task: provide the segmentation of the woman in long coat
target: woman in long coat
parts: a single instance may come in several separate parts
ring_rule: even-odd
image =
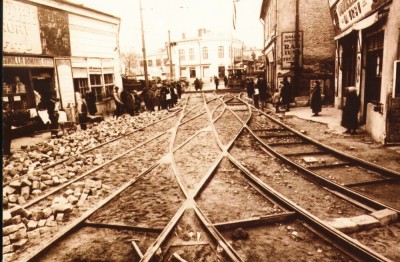
[[[342,120],[341,125],[347,129],[345,133],[356,134],[356,130],[358,127],[358,115],[360,108],[360,100],[357,94],[357,91],[355,87],[349,87],[348,90],[346,97],[346,101],[345,105],[343,109]]]
[[[319,112],[321,112],[322,105],[321,92],[320,82],[318,81],[316,81],[312,93],[311,97],[310,104],[312,111],[315,114],[312,116],[318,116]]]

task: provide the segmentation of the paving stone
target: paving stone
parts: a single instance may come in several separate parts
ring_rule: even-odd
[[[38,189],[36,189],[32,191],[32,195],[36,197],[42,194],[42,190]]]
[[[55,185],[61,184],[60,183],[60,181],[58,176],[53,176],[52,178],[54,186]]]
[[[50,207],[43,209],[43,218],[47,219],[48,218],[53,214],[53,211],[51,207]]]
[[[59,181],[62,185],[63,184],[69,181],[67,178],[63,177],[62,178],[61,177]]]
[[[9,235],[11,241],[14,241],[12,242],[18,241],[27,237],[27,232],[26,228],[20,228],[14,233]]]
[[[320,161],[316,158],[314,157],[303,157],[303,161],[307,163],[315,163]]]
[[[21,239],[18,241],[14,243],[13,242],[14,249],[17,249],[15,250],[22,248],[28,241],[28,239],[24,238],[22,239]]]
[[[7,196],[13,194],[16,190],[16,189],[8,185],[4,187],[3,188],[3,196]]]
[[[10,244],[11,243],[10,238],[9,236],[4,236],[2,242],[3,244],[1,245],[5,246]]]
[[[32,219],[36,221],[37,221],[41,220],[44,216],[44,214],[42,210],[35,210],[33,211],[32,212]]]
[[[41,219],[38,223],[38,227],[44,227],[46,224],[47,220],[45,219]]]
[[[10,182],[9,185],[10,186],[14,188],[20,188],[22,184],[21,181],[17,180],[13,180],[15,181]]]
[[[35,239],[39,237],[40,237],[40,233],[38,229],[35,230],[31,231],[30,231],[27,233],[28,239]]]
[[[3,224],[7,224],[11,221],[12,217],[10,212],[5,210],[3,212],[3,219],[2,217]]]
[[[7,254],[3,254],[3,262],[10,262],[15,261],[15,254],[13,253],[9,253]]]
[[[24,205],[26,203],[26,199],[22,196],[19,196],[18,199],[18,204],[20,205]]]
[[[328,224],[337,229],[343,232],[348,233],[354,232],[358,230],[358,225],[349,218],[337,218],[333,220],[328,222]]]
[[[30,220],[27,225],[28,230],[33,230],[37,228],[38,222],[33,220]]]
[[[64,213],[58,213],[56,216],[56,221],[58,222],[62,222],[64,218]]]
[[[75,204],[78,202],[78,198],[73,195],[69,195],[67,198],[69,202],[70,203],[74,205]]]
[[[8,201],[11,203],[17,203],[18,199],[18,195],[14,194],[12,194],[8,196]]]
[[[20,215],[17,215],[13,217],[12,218],[10,221],[10,223],[14,224],[18,224],[21,223],[22,219]]]
[[[21,181],[23,185],[30,186],[32,185],[32,183],[29,179],[25,178],[26,179],[22,179]]]
[[[54,185],[54,181],[52,179],[50,180],[46,180],[42,182],[47,186],[53,186]]]
[[[349,218],[352,219],[350,220],[357,224],[360,229],[366,229],[373,228],[379,226],[380,226],[380,221],[375,218],[369,215],[362,215],[358,216]]]
[[[388,225],[391,221],[392,222],[396,221],[398,216],[397,212],[394,211],[389,209],[384,209],[371,213],[370,215],[380,221],[380,224],[384,226],[384,225]]]
[[[13,245],[6,245],[8,246],[3,246],[3,254],[11,253],[15,250],[14,249]]]
[[[40,229],[39,227],[39,232],[41,235],[46,233],[50,230],[46,227],[41,227]]]
[[[68,189],[68,190],[64,192],[63,196],[67,198],[69,195],[73,195],[74,191],[72,189]]]
[[[28,199],[30,194],[30,187],[28,186],[24,186],[26,187],[22,187],[21,190],[21,196],[22,196],[26,199]]]
[[[33,190],[38,189],[39,189],[40,184],[38,180],[37,182],[36,180],[32,182],[32,188]]]
[[[11,215],[13,216],[20,215],[22,217],[29,217],[31,214],[32,213],[28,211],[22,207],[18,205],[14,207],[11,211]]]
[[[7,236],[15,232],[19,229],[19,225],[12,225],[4,227],[3,228],[3,235],[6,236]]]

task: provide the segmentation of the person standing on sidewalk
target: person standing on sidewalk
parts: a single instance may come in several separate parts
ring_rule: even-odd
[[[291,85],[288,80],[286,76],[285,76],[283,80],[283,88],[282,86],[280,97],[281,95],[283,105],[286,107],[286,111],[290,111],[291,94],[292,90],[290,89],[292,89]]]
[[[255,78],[250,81],[253,82],[254,89],[253,98],[254,105],[258,110],[259,108],[259,103],[260,93],[258,87],[258,83],[257,78]]]
[[[320,82],[318,81],[316,81],[312,91],[310,102],[310,106],[314,114],[311,116],[318,116],[321,111],[322,106],[321,91]]]
[[[123,109],[124,105],[121,101],[119,91],[118,93],[119,87],[117,86],[115,86],[114,90],[113,97],[116,107],[115,114],[114,114],[116,117],[117,118],[123,114]]]
[[[259,77],[257,83],[257,87],[259,91],[259,96],[261,104],[261,111],[263,111],[263,113],[266,109],[267,100],[268,96],[267,87],[266,83],[263,77]]]
[[[219,82],[219,80],[217,76],[214,76],[214,81],[216,88],[216,90],[218,90]]]
[[[341,125],[347,129],[344,133],[349,133],[353,135],[356,134],[356,130],[358,127],[358,115],[360,108],[360,100],[358,94],[357,96],[357,91],[356,87],[348,87],[346,98],[346,102],[344,108],[343,107],[342,120]]]
[[[224,78],[224,85],[226,89],[228,86],[228,79],[225,75]]]

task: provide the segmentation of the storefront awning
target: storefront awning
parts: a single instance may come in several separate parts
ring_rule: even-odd
[[[385,15],[379,15],[379,11],[377,12],[376,12],[370,16],[354,24],[343,32],[335,37],[334,40],[336,40],[340,39],[354,31],[357,31],[362,30],[369,27],[373,25],[380,20],[386,17]]]

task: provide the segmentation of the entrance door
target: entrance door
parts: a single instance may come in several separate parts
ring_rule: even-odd
[[[224,78],[225,76],[225,66],[219,66],[218,69],[218,77],[220,78]]]
[[[190,68],[190,78],[196,78],[196,72],[195,68]]]
[[[366,72],[365,81],[365,85],[364,104],[362,122],[365,123],[366,121],[366,111],[368,103],[372,103],[376,104],[380,103],[381,93],[382,72],[383,56],[383,43],[384,35],[382,30],[381,32],[377,33],[367,36]]]

